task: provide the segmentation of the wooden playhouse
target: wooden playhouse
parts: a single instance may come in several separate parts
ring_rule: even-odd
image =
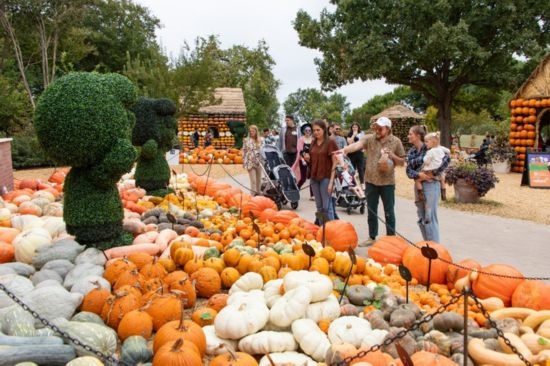
[[[178,137],[182,147],[191,149],[194,147],[191,138],[191,136],[197,127],[200,135],[199,142],[199,146],[204,146],[204,137],[207,131],[211,130],[214,137],[212,144],[216,149],[227,149],[235,145],[235,141],[226,123],[231,120],[246,122],[246,108],[243,93],[240,88],[216,88],[214,92],[215,99],[220,102],[219,104],[204,106],[199,109],[199,113],[182,115],[178,122]]]
[[[550,53],[543,58],[541,62],[515,94],[509,104],[511,112],[509,141],[511,146],[517,151],[517,158],[511,170],[517,172],[522,172],[525,159],[525,155],[528,149],[544,149],[549,142],[550,136]]]

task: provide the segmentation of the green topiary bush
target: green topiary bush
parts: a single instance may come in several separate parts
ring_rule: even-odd
[[[35,127],[39,142],[47,155],[59,165],[68,165],[72,167],[66,178],[64,188],[64,217],[68,233],[75,235],[78,242],[103,249],[113,246],[127,243],[131,238],[124,237],[122,227],[123,211],[122,204],[116,184],[123,174],[130,170],[136,158],[136,152],[130,141],[130,134],[133,127],[134,117],[127,109],[136,99],[136,88],[126,77],[117,74],[71,73],[57,80],[48,87],[39,98],[35,112]]]
[[[247,133],[247,129],[245,123],[241,121],[235,120],[229,120],[225,123],[229,128],[231,133],[235,140],[235,148],[240,149],[242,148],[243,144],[243,137],[245,137]]]
[[[135,173],[136,185],[147,190],[147,193],[151,195],[163,196],[171,191],[168,187],[170,176],[170,169],[165,156],[166,152],[172,148],[172,144],[177,132],[177,123],[174,117],[176,110],[175,104],[171,101],[167,99],[152,99],[141,97],[132,108],[136,118],[136,123],[132,133],[132,143],[136,146],[141,147],[139,154]]]

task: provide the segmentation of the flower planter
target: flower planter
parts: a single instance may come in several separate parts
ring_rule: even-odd
[[[465,180],[460,178],[454,184],[455,198],[457,202],[464,203],[478,203],[480,197],[478,192],[476,188]]]
[[[495,173],[509,173],[511,170],[511,165],[510,161],[493,161],[492,164],[493,169]]]

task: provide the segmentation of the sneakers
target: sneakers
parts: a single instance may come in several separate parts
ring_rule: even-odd
[[[358,244],[359,247],[367,247],[372,245],[376,240],[375,238],[369,238],[369,239],[365,241]]]

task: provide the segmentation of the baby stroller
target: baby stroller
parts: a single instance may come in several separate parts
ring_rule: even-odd
[[[261,148],[261,154],[264,160],[263,168],[265,173],[262,181],[261,188],[263,194],[274,200],[279,208],[289,202],[292,209],[297,209],[300,198],[299,189],[297,185],[296,179],[290,167],[286,164],[280,151],[276,146],[269,144],[264,144]]]
[[[365,200],[359,197],[348,187],[344,187],[342,183],[344,171],[344,167],[338,166],[336,167],[334,183],[333,194],[336,200],[336,207],[341,207],[346,208],[347,214],[351,214],[352,210],[359,208],[360,213],[364,215],[365,209]],[[349,175],[354,176],[355,170],[351,162],[347,156],[345,156],[344,161],[348,167],[348,171]]]

